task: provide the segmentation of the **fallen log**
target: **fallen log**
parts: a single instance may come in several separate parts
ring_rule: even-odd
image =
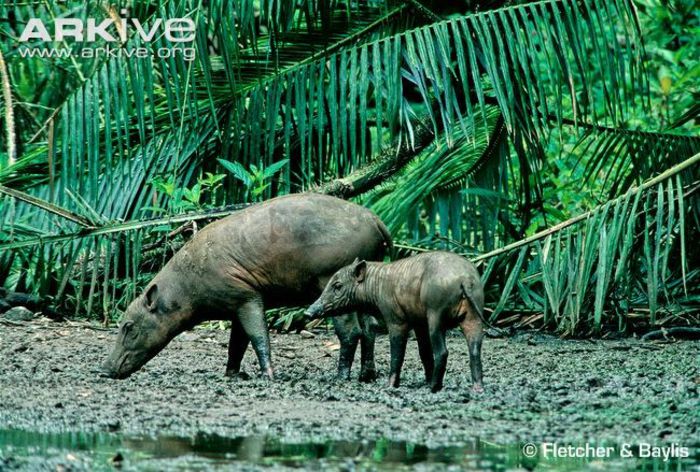
[[[663,328],[646,333],[641,338],[642,341],[648,341],[662,338],[663,339],[669,338],[669,337],[685,339],[693,339],[695,340],[700,339],[700,327],[671,327],[669,328]]]
[[[50,306],[50,299],[45,298],[30,294],[10,291],[4,288],[0,287],[0,313],[3,313],[12,308],[17,307],[25,307],[30,310],[36,312],[40,312],[46,317],[57,320],[62,319],[62,316]]]

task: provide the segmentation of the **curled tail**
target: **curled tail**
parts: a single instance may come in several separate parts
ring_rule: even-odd
[[[386,251],[390,250],[393,246],[392,238],[390,233],[388,229],[381,219],[375,215],[375,219],[378,229],[382,236],[384,240],[384,244]]]
[[[484,325],[489,328],[499,333],[502,333],[502,330],[494,326],[490,323],[486,319],[482,310],[475,302],[471,294],[467,290],[464,285],[464,282],[460,285],[463,297],[468,301]]]

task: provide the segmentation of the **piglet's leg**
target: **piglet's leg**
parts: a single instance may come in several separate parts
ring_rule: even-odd
[[[443,382],[446,369],[448,353],[445,341],[445,332],[443,328],[440,313],[436,312],[428,312],[428,328],[430,335],[430,340],[433,352],[434,364],[434,369],[431,384],[431,392],[439,392],[443,387]]]
[[[340,348],[337,378],[344,380],[349,380],[352,366],[358,344],[362,335],[362,331],[358,320],[358,316],[354,313],[333,317],[332,320],[334,328],[340,342]]]
[[[360,382],[371,382],[375,380],[377,376],[374,357],[374,352],[377,322],[372,316],[368,315],[362,316],[358,315],[362,329],[361,348],[361,372],[359,378]]]
[[[481,348],[483,337],[483,327],[481,321],[472,317],[469,316],[462,322],[461,327],[464,335],[467,341],[469,353],[471,373],[473,384],[473,390],[476,392],[483,392],[483,386],[481,352]]]
[[[254,349],[258,358],[262,374],[271,379],[273,378],[273,372],[271,363],[270,344],[269,336],[265,319],[262,300],[259,298],[253,298],[241,306],[238,311],[238,318]]]
[[[390,387],[398,387],[400,383],[400,373],[404,361],[406,346],[408,338],[408,326],[393,326],[389,328],[389,332],[391,353],[389,384]]]
[[[424,369],[426,382],[429,384],[432,380],[434,368],[434,362],[433,355],[427,323],[420,324],[415,327],[416,336],[419,349],[420,358]]]

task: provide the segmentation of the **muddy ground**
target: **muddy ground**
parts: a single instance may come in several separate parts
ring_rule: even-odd
[[[233,437],[262,434],[293,441],[321,439],[387,439],[437,446],[456,444],[476,437],[497,443],[555,441],[562,442],[601,441],[697,444],[699,435],[700,342],[656,344],[634,340],[608,341],[572,341],[526,332],[507,339],[485,339],[483,351],[485,394],[472,394],[465,341],[455,333],[448,338],[449,359],[444,391],[433,395],[425,385],[415,342],[410,340],[401,388],[392,389],[385,387],[389,357],[388,337],[378,336],[377,357],[380,379],[372,385],[334,380],[337,357],[336,338],[329,331],[318,331],[308,338],[298,334],[272,334],[272,346],[277,378],[274,383],[258,378],[245,381],[224,378],[228,332],[215,329],[198,329],[181,335],[143,369],[125,381],[100,378],[93,372],[111,348],[117,330],[102,330],[74,324],[38,321],[15,325],[0,324],[0,429],[19,429],[46,432],[71,431],[118,431],[128,434],[153,434],[183,436],[204,432]],[[257,373],[254,353],[249,349],[244,360],[244,370]]]

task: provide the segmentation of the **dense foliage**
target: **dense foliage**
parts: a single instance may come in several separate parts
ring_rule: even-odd
[[[7,2],[0,6],[0,129],[0,286],[50,297],[66,313],[112,321],[170,255],[203,224],[247,204],[290,192],[318,191],[356,200],[377,212],[390,228],[397,243],[394,257],[432,248],[450,249],[478,260],[487,285],[491,320],[504,325],[543,326],[567,335],[637,330],[657,326],[697,324],[700,316],[700,255],[692,243],[700,228],[698,107],[700,72],[696,34],[700,21],[693,1],[621,0],[550,0],[531,2],[420,2],[413,0],[151,0],[122,0],[118,2]],[[197,27],[192,56],[177,51],[184,46],[161,35],[149,43],[132,29],[125,42],[19,40],[29,18],[41,18],[47,26],[64,17],[154,22],[158,18],[191,18]],[[147,57],[79,57],[78,52],[107,46],[126,51],[145,47]],[[29,57],[26,50],[73,50],[68,56]],[[275,322],[289,327],[296,312],[272,312]]]

